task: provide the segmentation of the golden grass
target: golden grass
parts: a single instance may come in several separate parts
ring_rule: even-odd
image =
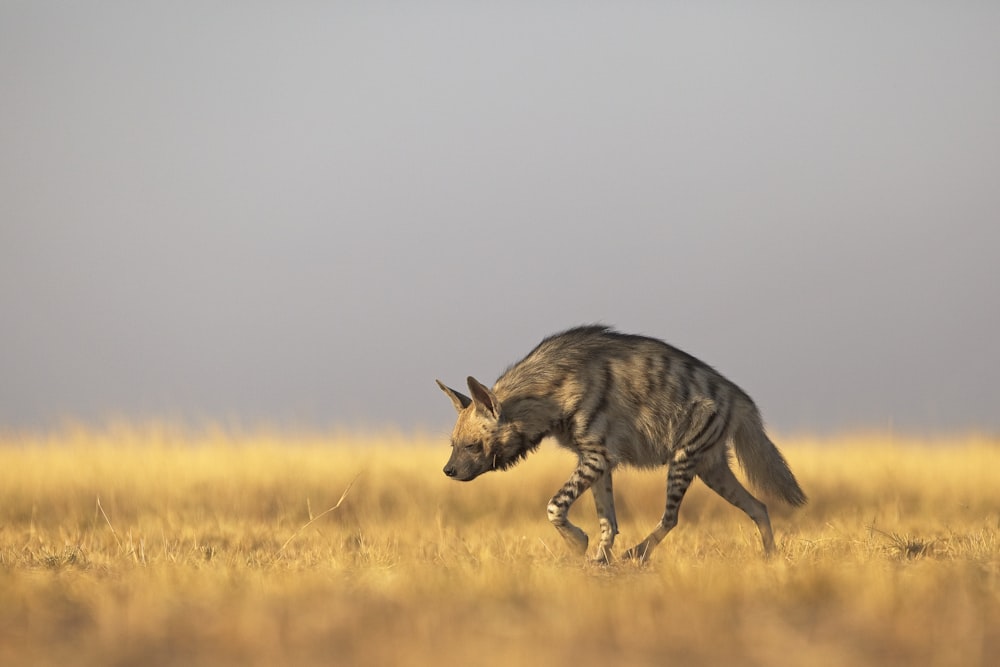
[[[795,512],[770,503],[780,555],[766,562],[751,521],[696,483],[685,500],[679,524],[646,565],[589,566],[567,552],[545,517],[545,502],[567,477],[574,459],[549,443],[515,470],[459,485],[439,472],[448,452],[444,441],[394,436],[301,436],[278,433],[187,432],[167,426],[121,426],[98,432],[69,429],[49,437],[7,436],[0,440],[0,665],[462,664],[488,665],[643,664],[842,665],[846,664],[993,665],[1000,652],[1000,441],[970,437],[934,442],[894,442],[878,437],[784,440],[784,450],[812,502]],[[615,480],[623,549],[642,538],[658,520],[664,500],[662,472],[622,471]],[[590,497],[573,509],[572,517],[593,536],[597,528]]]

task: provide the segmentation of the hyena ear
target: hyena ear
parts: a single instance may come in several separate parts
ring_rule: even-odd
[[[466,407],[472,403],[472,399],[444,385],[440,380],[436,380],[438,385],[449,397],[453,403],[457,411],[461,412]]]
[[[501,406],[499,401],[493,392],[470,375],[467,380],[473,401],[477,408],[490,415],[495,419],[499,419],[501,411]]]

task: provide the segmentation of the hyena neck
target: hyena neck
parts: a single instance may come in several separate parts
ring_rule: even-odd
[[[501,431],[505,431],[500,438],[502,444],[494,455],[493,470],[505,470],[517,464],[529,454],[537,449],[541,441],[550,433],[550,422],[540,412],[537,399],[533,397],[514,397],[502,398],[502,422]]]
[[[554,416],[558,411],[557,404],[540,392],[525,390],[507,393],[498,383],[497,394],[501,399],[503,414],[513,422],[517,423],[519,429],[530,436],[538,434],[548,430]]]
[[[502,471],[512,467],[524,459],[527,455],[536,450],[542,440],[548,434],[544,432],[533,434],[517,430],[512,438],[504,445],[502,449],[494,458],[493,469]]]

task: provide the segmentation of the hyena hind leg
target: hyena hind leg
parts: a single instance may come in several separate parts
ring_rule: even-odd
[[[681,451],[675,455],[670,464],[667,479],[667,496],[665,510],[660,522],[654,530],[641,542],[624,553],[624,558],[644,562],[648,559],[652,551],[677,524],[680,504],[695,475],[694,462]]]
[[[697,473],[706,485],[731,504],[745,512],[756,524],[763,544],[763,548],[766,556],[773,555],[775,548],[774,540],[768,513],[765,505],[748,492],[735,476],[729,465],[725,456],[706,458],[699,462]]]

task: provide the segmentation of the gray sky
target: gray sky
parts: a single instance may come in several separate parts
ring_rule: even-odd
[[[461,386],[469,373],[489,382],[547,333],[596,320],[665,339],[716,366],[756,398],[769,424],[778,430],[828,432],[865,426],[915,431],[1000,429],[1000,40],[1000,3],[662,3],[100,2],[0,1],[0,428],[46,428],[66,419],[165,418],[317,427],[394,425],[448,431],[454,410],[433,379]]]

